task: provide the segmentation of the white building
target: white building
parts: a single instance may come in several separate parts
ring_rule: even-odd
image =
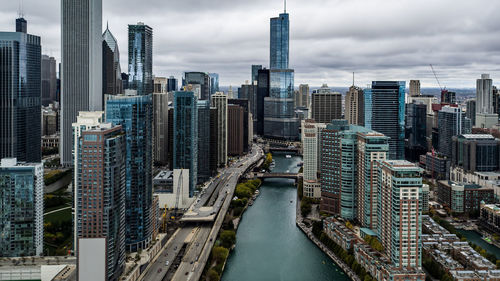
[[[326,128],[326,124],[320,123],[315,123],[312,119],[302,120],[302,137],[301,135],[303,152],[303,189],[304,187],[303,195],[307,197],[316,198],[321,198],[321,186],[318,177],[318,172],[320,168],[320,159],[319,154],[321,151],[321,131]]]

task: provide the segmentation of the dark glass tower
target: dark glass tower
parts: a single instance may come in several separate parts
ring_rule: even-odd
[[[211,79],[209,75],[209,74],[202,72],[186,72],[185,75],[183,82],[183,86],[186,86],[190,84],[196,84],[200,85],[201,89],[201,92],[199,98],[201,100],[210,100],[211,92],[212,90],[210,84],[211,86]],[[218,78],[217,80],[217,86],[218,84]]]
[[[167,80],[167,92],[173,92],[178,90],[178,82],[176,78],[174,76],[170,76]]]
[[[23,162],[41,162],[41,54],[40,37],[22,32],[0,32],[0,154],[0,158],[14,157]],[[26,21],[22,19],[23,27],[18,29],[26,32]]]
[[[198,176],[198,183],[201,183],[209,179],[211,175],[210,166],[210,149],[211,151],[210,142],[210,102],[207,100],[201,100],[197,102],[198,114],[198,170],[197,168]]]
[[[125,133],[126,145],[126,194],[125,198],[126,202],[126,247],[128,251],[135,251],[146,248],[149,244],[152,238],[151,214],[152,208],[152,167],[153,161],[152,156],[153,114],[152,99],[151,95],[135,96],[112,95],[106,104],[106,120],[114,125],[121,125]]]
[[[289,15],[285,12],[275,18],[271,18],[270,25],[270,90],[269,97],[265,98],[264,113],[264,136],[272,138],[292,140],[298,138],[298,121],[295,117],[294,104],[294,73],[293,69],[289,69]]]
[[[153,93],[153,79],[152,70],[153,60],[152,56],[153,42],[153,33],[152,28],[140,22],[136,25],[129,25],[129,44],[128,48],[129,52],[128,58],[129,78],[128,88],[137,90],[138,95],[147,95]]]
[[[264,134],[264,102],[265,98],[269,96],[270,87],[269,74],[270,73],[268,69],[262,69],[258,71],[257,81],[257,85],[256,110],[256,114],[253,116],[254,120],[254,130],[256,135],[263,136]]]
[[[388,159],[399,160],[404,159],[405,137],[405,81],[373,81],[371,89],[366,89],[365,94],[365,127],[376,131],[390,137]]]

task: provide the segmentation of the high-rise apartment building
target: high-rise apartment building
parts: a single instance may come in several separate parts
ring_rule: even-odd
[[[227,107],[227,116],[228,146],[228,154],[231,156],[239,156],[243,155],[244,149],[243,150],[244,142],[244,107],[234,104],[229,104]],[[248,145],[248,139],[247,142]]]
[[[248,100],[239,98],[241,99],[228,99],[228,104],[239,105],[243,110],[243,125],[241,129],[243,136],[243,155],[250,151],[253,140],[253,133],[250,131],[251,127],[251,123],[253,122],[252,117],[253,116],[250,111],[250,103]],[[228,126],[228,138],[231,133]]]
[[[152,95],[137,95],[133,96],[121,95],[115,96],[109,96],[106,105],[106,121],[116,125],[121,125],[125,133],[125,137],[127,145],[126,154],[126,243],[127,251],[135,251],[146,248],[151,241],[152,234],[151,221],[152,197],[152,168],[153,160],[152,156],[153,114]]]
[[[102,57],[103,61],[102,66],[102,72],[103,76],[102,80],[103,92],[103,97],[107,94],[111,95],[115,95],[123,93],[123,85],[121,77],[120,54],[117,41],[109,29],[108,25],[105,31],[102,36]]]
[[[356,125],[364,126],[364,91],[360,88],[355,86],[351,86],[346,94],[345,101],[345,118],[349,124]]]
[[[202,183],[210,179],[212,174],[210,170],[210,155],[212,151],[210,144],[210,102],[207,100],[197,100],[198,120],[198,147],[197,158],[198,156],[197,165],[198,165],[197,172],[197,177],[198,183]]]
[[[303,180],[304,182],[303,195],[312,198],[321,198],[321,186],[319,174],[321,170],[321,163],[322,141],[322,131],[326,128],[326,124],[318,123],[311,119],[302,120],[301,129],[302,136],[301,136],[303,151],[303,159],[304,163],[303,168]]]
[[[41,162],[41,55],[40,37],[26,33],[26,21],[18,18],[19,24],[18,32],[0,32],[0,69],[1,73],[0,94],[0,158],[16,158],[20,161],[37,163]]]
[[[39,256],[43,254],[43,236],[44,230],[43,221],[44,205],[43,196],[44,190],[43,167],[42,163],[32,163],[17,162],[17,158],[2,158],[0,165],[0,204],[1,208],[0,217],[0,257],[10,257]]]
[[[289,15],[285,12],[276,17],[270,19],[270,86],[269,97],[264,98],[264,136],[269,137],[282,139],[293,140],[298,138],[298,120],[295,116],[294,107],[294,73],[293,69],[289,69]]]
[[[388,155],[388,159],[404,159],[405,135],[405,81],[373,81],[371,88],[365,90],[365,126],[368,128],[383,134],[389,138],[390,149]]]
[[[168,94],[165,92],[161,92],[157,93],[153,93],[153,158],[155,163],[162,166],[167,165],[168,161],[168,127],[169,123],[168,114]]]
[[[438,151],[445,156],[451,159],[452,153],[452,148],[451,144],[453,136],[470,133],[470,121],[466,122],[465,115],[459,107],[444,106],[438,113],[438,124],[439,136],[438,140],[439,142]]]
[[[137,90],[137,95],[148,95],[153,93],[153,75],[152,71],[153,61],[153,32],[152,28],[140,22],[135,25],[128,25],[128,69],[129,77],[128,88],[130,89]]]
[[[209,164],[210,170],[212,174],[213,175],[217,173],[218,163],[218,158],[219,154],[218,151],[219,147],[218,142],[218,132],[219,128],[218,123],[218,109],[215,107],[210,107],[210,149]]]
[[[376,190],[379,203],[376,210],[373,210],[377,212],[378,225],[377,229],[378,237],[392,265],[401,270],[421,269],[422,258],[421,245],[422,223],[422,184],[421,169],[414,164],[405,160],[377,161],[377,177]]]
[[[451,163],[454,166],[462,168],[466,172],[485,172],[498,171],[500,168],[500,140],[488,134],[462,134],[464,135],[453,136],[451,145],[452,151]]]
[[[208,73],[202,72],[185,72],[183,82],[183,86],[192,85],[199,85],[200,87],[200,95],[198,99],[201,100],[210,100],[212,88],[211,85],[211,78]]]
[[[61,32],[62,36],[61,45],[62,54],[61,67],[61,122],[60,157],[62,165],[72,165],[72,150],[73,144],[72,125],[76,120],[79,111],[97,111],[103,109],[102,82],[102,0],[66,0],[61,2],[62,17],[61,22]]]
[[[333,120],[342,118],[342,97],[340,93],[336,92],[331,92],[330,88],[324,83],[321,88],[317,90],[313,91],[311,99],[312,114],[312,118],[317,122],[324,123],[328,123]]]
[[[420,80],[410,80],[409,89],[410,93],[409,93],[411,97],[418,96],[422,95],[421,94],[421,89]]]
[[[47,106],[52,102],[57,100],[56,94],[57,90],[57,78],[56,61],[54,57],[50,57],[46,55],[42,55],[41,66],[41,85],[42,101],[42,105]]]
[[[225,167],[227,163],[227,157],[228,153],[227,146],[228,139],[227,124],[227,117],[228,97],[224,93],[220,92],[212,96],[211,103],[212,107],[217,108],[217,147],[217,163],[219,167]]]
[[[198,169],[198,117],[197,98],[193,92],[185,92],[177,91],[174,95],[174,126],[173,161],[174,169],[189,169],[189,197],[193,197],[197,182]]]
[[[364,227],[376,230],[378,221],[377,218],[377,206],[378,202],[377,185],[377,174],[375,162],[378,161],[386,160],[390,150],[389,137],[377,132],[371,131],[369,132],[361,132],[358,134],[357,159],[357,206],[356,214],[358,222]]]
[[[480,79],[477,79],[476,88],[476,114],[493,114],[493,82],[489,74],[482,74]]]
[[[251,70],[251,81],[253,86],[258,80],[258,71],[263,69],[262,65],[252,65]]]
[[[75,188],[75,202],[77,209],[75,218],[78,255],[79,261],[91,258],[96,260],[104,259],[106,264],[104,275],[101,280],[118,280],[124,269],[125,261],[125,235],[126,223],[125,219],[126,167],[125,163],[126,153],[126,142],[121,126],[113,126],[109,123],[102,123],[88,130],[83,130],[76,144],[77,165],[75,167],[78,184]],[[105,249],[95,249],[91,255],[84,249],[86,243],[79,244],[83,240],[101,239],[105,237]],[[80,263],[78,269],[80,278],[85,274],[82,272],[96,270],[92,266],[86,263]]]

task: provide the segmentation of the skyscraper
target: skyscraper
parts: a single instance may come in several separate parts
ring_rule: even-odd
[[[342,119],[342,97],[340,93],[336,92],[331,92],[330,88],[324,83],[321,88],[317,90],[313,91],[311,101],[312,113],[312,117],[316,122],[323,123],[328,123],[335,119]]]
[[[445,156],[451,159],[452,153],[452,148],[451,144],[453,136],[456,136],[462,134],[470,133],[470,127],[466,125],[465,115],[459,107],[444,106],[438,113],[438,124],[439,140],[438,151]]]
[[[16,158],[20,161],[41,163],[41,55],[40,37],[26,33],[26,21],[18,18],[19,24],[18,32],[0,32],[0,70],[1,74],[0,93],[0,158]]]
[[[493,83],[491,78],[489,74],[482,74],[480,79],[477,79],[476,88],[476,114],[490,114],[494,113],[493,110]]]
[[[300,106],[308,108],[310,107],[310,102],[309,85],[307,84],[300,84],[299,87],[299,95],[302,99],[301,104]]]
[[[178,82],[176,78],[174,76],[170,76],[167,80],[167,92],[173,92],[178,90]]]
[[[364,91],[360,88],[355,86],[351,86],[346,94],[345,99],[345,118],[350,124],[364,126]]]
[[[229,104],[227,108],[227,114],[228,123],[227,121],[228,139],[228,154],[231,156],[239,156],[243,155],[244,149],[243,150],[244,142],[244,108],[238,105],[234,104]]]
[[[196,186],[198,171],[197,172],[198,164],[198,117],[197,98],[193,92],[185,92],[177,91],[174,95],[174,139],[173,150],[174,148],[173,163],[174,169],[189,169],[189,196],[193,197]]]
[[[293,140],[298,138],[298,120],[295,116],[294,107],[294,70],[289,68],[289,16],[286,11],[277,17],[271,18],[270,23],[270,74],[269,78],[270,82],[270,86],[269,97],[264,98],[264,135],[267,137],[282,139]]]
[[[466,101],[466,117],[470,119],[471,121],[472,126],[475,126],[476,124],[476,100],[474,99],[470,99]]]
[[[212,88],[211,87],[211,79],[208,73],[202,72],[185,72],[183,82],[183,86],[186,86],[190,84],[195,85],[199,85],[201,88],[201,90],[199,98],[201,100],[210,100]],[[218,78],[217,80],[217,87],[218,85]]]
[[[250,126],[252,121],[250,116],[252,115],[250,111],[250,103],[248,100],[239,98],[241,99],[228,99],[228,104],[231,104],[240,106],[243,110],[243,124],[242,128],[243,138],[243,153],[248,153],[251,147],[252,139],[252,134],[249,130]],[[228,136],[229,138],[230,131],[228,126]]]
[[[253,83],[258,81],[258,71],[262,69],[263,68],[262,65],[252,65],[252,69],[251,78],[252,85],[254,85],[255,84]]]
[[[135,251],[146,248],[151,241],[152,235],[151,221],[152,201],[152,136],[153,112],[151,95],[139,95],[135,96],[119,95],[114,96],[109,96],[106,105],[106,121],[110,122],[114,125],[121,125],[125,134],[125,138],[127,143],[126,152],[126,245],[127,251]]]
[[[210,155],[212,151],[210,144],[210,121],[210,102],[207,100],[197,100],[198,120],[198,125],[197,129],[198,133],[198,147],[197,158],[198,156],[197,164],[198,166],[197,171],[198,183],[202,183],[205,181],[209,180],[212,174],[210,170]]]
[[[420,80],[410,80],[409,91],[411,92],[409,93],[411,97],[419,96],[421,95],[421,91]]]
[[[262,69],[258,71],[257,86],[256,109],[256,114],[253,115],[255,132],[257,135],[262,136],[264,135],[264,112],[265,98],[269,96],[270,86],[270,73],[268,69]]]
[[[49,105],[52,102],[56,100],[57,84],[57,80],[56,61],[54,57],[50,57],[46,55],[42,55],[41,68],[41,80],[42,104],[45,106]]]
[[[72,165],[72,149],[73,145],[72,124],[80,111],[97,111],[103,109],[102,84],[102,0],[66,0],[61,2],[62,19],[61,24],[61,32],[62,36],[61,45],[62,52],[61,71],[61,122],[60,157],[62,165]]]
[[[219,92],[219,74],[217,73],[208,73],[208,75],[210,79],[210,96],[211,96],[217,92]]]
[[[412,269],[421,269],[422,257],[421,237],[422,231],[422,184],[421,169],[414,164],[404,160],[397,160],[395,161],[381,161],[377,162],[377,174],[376,190],[379,203],[375,211],[377,212],[378,226],[377,231],[379,239],[392,265],[399,269],[411,270]]]
[[[406,105],[406,123],[405,127],[406,133],[405,133],[407,141],[405,149],[405,155],[407,160],[414,162],[418,162],[420,155],[426,154],[427,150],[427,105],[414,102]]]
[[[120,56],[117,40],[110,31],[108,25],[105,31],[102,36],[103,44],[102,48],[103,50],[103,68],[102,72],[103,76],[102,80],[103,90],[103,95],[109,94],[114,95],[121,94],[123,90],[122,87],[123,86],[121,77]]]
[[[0,257],[39,256],[43,254],[43,221],[44,205],[43,196],[44,190],[43,167],[43,163],[18,163],[16,158],[3,158],[0,164],[0,205],[2,209],[0,213]]]
[[[390,147],[388,155],[388,159],[404,159],[405,135],[405,81],[373,81],[371,89],[365,89],[365,126],[370,129],[374,130],[390,138],[389,143]]]
[[[218,142],[218,132],[219,128],[218,123],[218,109],[215,107],[210,107],[210,149],[209,164],[210,170],[212,175],[216,174],[218,166],[218,155],[219,155],[218,151],[219,147]]]
[[[445,104],[452,105],[456,104],[456,92],[450,91],[445,89],[441,91],[441,104]]]
[[[165,91],[160,93],[153,93],[153,155],[154,163],[158,164],[163,166],[168,164],[168,130],[169,122],[173,122],[168,117],[168,95]]]
[[[224,93],[220,92],[212,96],[211,102],[213,107],[217,108],[217,147],[217,163],[219,167],[225,167],[227,163],[227,156],[228,152],[227,147],[228,136],[227,129],[227,113],[228,97]]]
[[[137,95],[145,95],[152,94],[153,90],[153,75],[152,71],[153,61],[153,32],[152,28],[140,22],[135,25],[128,25],[128,65],[129,81],[128,85],[129,89],[137,90]]]
[[[75,168],[78,179],[75,188],[75,200],[78,210],[75,217],[77,242],[79,250],[77,251],[79,259],[85,259],[88,252],[79,248],[85,246],[80,244],[81,239],[96,239],[105,238],[105,249],[93,249],[92,258],[97,259],[101,253],[106,263],[106,276],[102,276],[102,280],[117,280],[123,271],[125,263],[125,192],[126,170],[125,166],[126,148],[126,142],[121,126],[113,126],[109,123],[102,123],[90,129],[82,131],[76,145],[77,163]],[[93,268],[87,268],[79,266],[79,272],[95,270]]]

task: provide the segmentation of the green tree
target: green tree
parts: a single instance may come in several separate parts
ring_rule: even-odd
[[[226,259],[229,253],[229,250],[223,247],[219,247],[221,246],[217,247],[214,247],[212,251],[212,256],[215,261],[220,264],[221,263],[223,263]]]
[[[219,274],[213,269],[210,269],[207,274],[207,279],[210,281],[218,281],[220,278]]]
[[[229,249],[235,244],[236,240],[236,235],[235,231],[229,230],[225,230],[220,233],[221,244],[224,248]]]

